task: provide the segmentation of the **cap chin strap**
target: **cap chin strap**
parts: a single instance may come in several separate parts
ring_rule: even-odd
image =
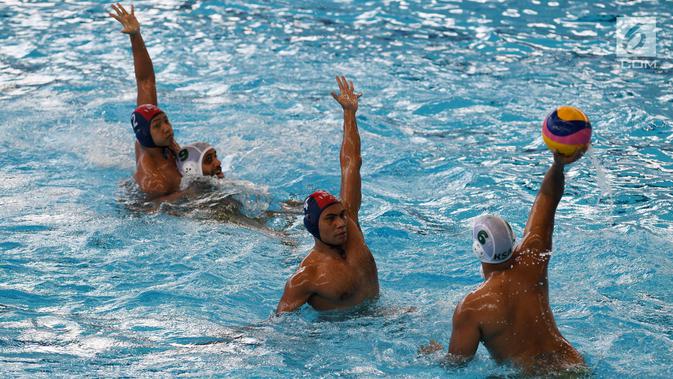
[[[172,152],[168,147],[163,147],[162,152],[164,159],[169,159],[169,157]]]

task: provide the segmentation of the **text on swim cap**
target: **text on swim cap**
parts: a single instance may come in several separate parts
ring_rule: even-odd
[[[512,249],[511,248],[507,251],[500,254],[494,254],[493,259],[494,260],[504,260],[512,253]]]
[[[179,152],[178,156],[180,160],[180,161],[184,161],[188,159],[189,153],[187,149],[183,149]]]

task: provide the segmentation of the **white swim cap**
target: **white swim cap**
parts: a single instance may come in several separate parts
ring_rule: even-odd
[[[178,153],[177,164],[180,173],[183,177],[188,176],[203,176],[202,165],[203,159],[206,153],[214,147],[204,142],[198,142],[187,145]]]
[[[510,226],[505,220],[498,216],[490,215],[485,215],[477,218],[473,225],[473,252],[479,258],[481,262],[494,264],[503,262],[507,260],[511,257],[515,239],[514,234]]]

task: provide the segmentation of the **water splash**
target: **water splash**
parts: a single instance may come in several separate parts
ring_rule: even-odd
[[[606,174],[605,170],[597,156],[594,152],[594,148],[590,145],[587,151],[586,155],[590,158],[592,165],[593,165],[597,183],[601,191],[600,195],[596,203],[599,204],[603,198],[610,200],[614,199],[613,198],[613,193],[611,184]]]

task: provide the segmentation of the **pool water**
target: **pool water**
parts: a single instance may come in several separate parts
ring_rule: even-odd
[[[320,314],[305,306],[300,312],[270,319],[286,281],[313,243],[295,213],[268,219],[264,228],[226,221],[202,210],[203,198],[154,210],[131,206],[136,200],[128,184],[134,168],[133,137],[128,120],[136,100],[129,40],[107,13],[108,3],[95,1],[27,2],[12,0],[0,3],[0,365],[3,376],[158,376],[175,375],[260,377],[334,376],[479,377],[511,374],[513,369],[493,363],[483,345],[467,368],[443,369],[434,357],[418,357],[417,348],[433,337],[446,346],[451,334],[451,317],[457,302],[480,282],[479,267],[471,252],[470,219],[485,212],[504,215],[519,236],[551,157],[541,141],[540,122],[556,105],[577,105],[590,116],[594,129],[593,152],[566,171],[566,192],[558,211],[549,275],[551,304],[561,333],[581,352],[596,377],[668,377],[673,369],[673,61],[673,10],[667,2],[486,1],[458,2],[419,1],[137,1],[136,8],[156,71],[160,105],[166,109],[181,143],[208,141],[218,149],[228,180],[215,185],[206,205],[235,193],[251,217],[282,210],[284,200],[299,200],[319,187],[338,193],[341,112],[328,92],[336,89],[335,74],[346,74],[363,93],[358,118],[362,140],[363,203],[360,217],[365,237],[378,263],[382,297],[374,304],[350,312]],[[615,55],[616,16],[657,17],[657,67],[629,67]]]

